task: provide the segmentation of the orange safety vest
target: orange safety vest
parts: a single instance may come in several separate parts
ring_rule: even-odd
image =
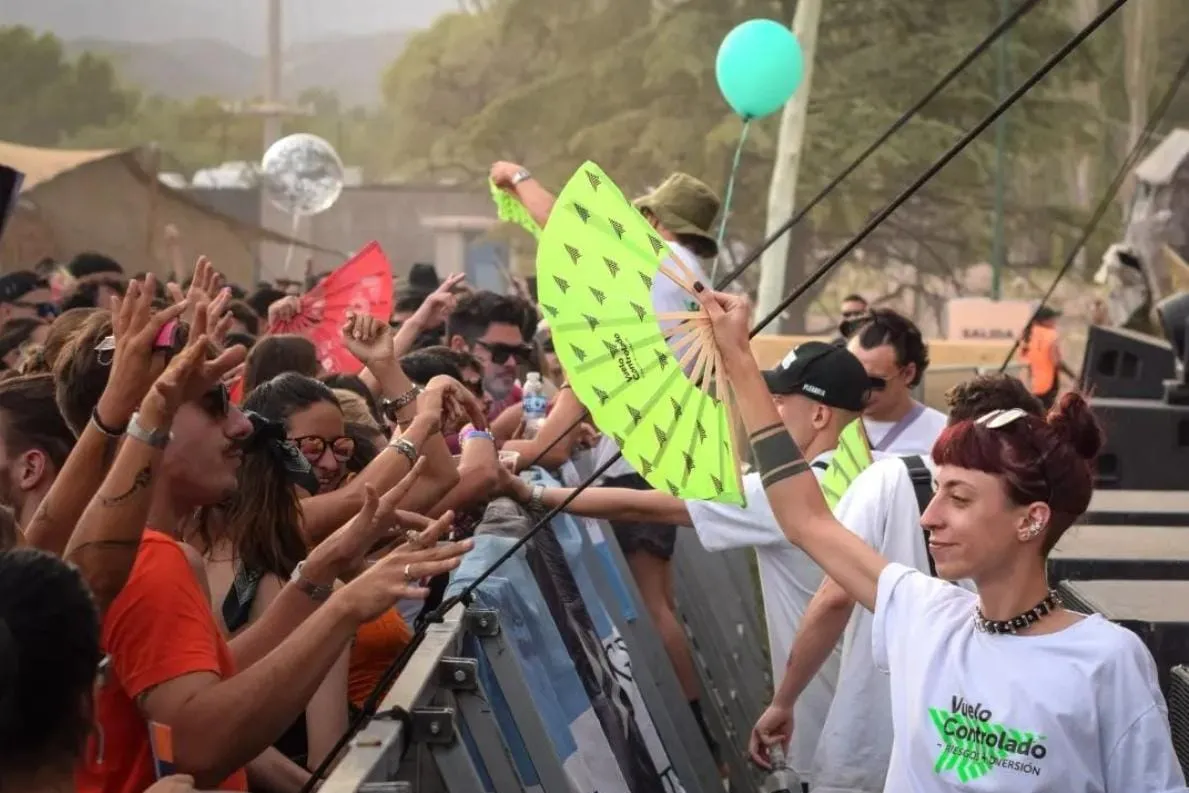
[[[1021,358],[1029,366],[1032,393],[1042,395],[1049,393],[1057,383],[1058,372],[1052,353],[1058,337],[1056,329],[1035,325],[1031,329],[1029,340],[1022,345]]]

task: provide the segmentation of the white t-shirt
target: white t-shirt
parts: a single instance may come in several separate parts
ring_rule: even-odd
[[[774,685],[780,685],[793,639],[809,603],[822,581],[823,571],[806,553],[787,540],[772,511],[758,472],[743,476],[743,487],[747,500],[747,507],[704,501],[688,501],[687,508],[702,545],[710,551],[755,547],[763,599]],[[796,726],[790,746],[788,763],[799,776],[807,776],[822,727],[836,687],[840,654],[837,647],[797,701],[794,716]],[[820,481],[825,469],[818,464],[828,464],[832,452],[816,457],[812,470]]]
[[[658,272],[653,281],[651,295],[655,312],[659,314],[684,311],[696,311],[700,306],[685,290],[670,279]],[[698,257],[685,247],[673,241],[667,241],[667,245],[673,253],[677,255],[696,278],[704,283],[710,284]],[[608,435],[604,435],[596,445],[595,454],[595,469],[599,468],[620,451],[618,446]],[[607,478],[623,476],[636,472],[626,460],[620,459],[603,476]],[[680,268],[670,266],[674,270],[680,273]]]
[[[905,456],[912,455],[930,455],[935,441],[947,424],[947,415],[923,405],[923,410],[892,442],[889,448],[879,448],[882,440],[895,426],[897,422],[875,421],[867,417],[863,419],[865,428],[872,447],[889,454]]]
[[[1155,662],[1137,636],[1095,614],[1057,633],[1032,636],[992,635],[976,631],[973,621],[978,596],[898,564],[888,564],[879,578],[873,635],[875,662],[891,676],[894,745],[885,792],[1003,791],[1013,793],[1150,793],[1188,790],[1172,746],[1166,705],[1159,689]]]
[[[875,669],[871,651],[872,613],[861,606],[854,607],[843,636],[837,689],[822,730],[810,776],[816,793],[877,793],[883,789],[892,746],[889,678]],[[835,518],[888,560],[924,571],[930,569],[916,493],[902,458],[879,458],[855,479],[835,509]],[[935,474],[932,458],[922,455],[923,462]]]

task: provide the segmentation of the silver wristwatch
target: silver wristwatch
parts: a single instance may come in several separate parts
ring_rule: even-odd
[[[140,414],[137,412],[132,415],[125,431],[127,436],[154,448],[165,449],[173,435],[167,430],[147,429],[139,422]]]
[[[522,168],[513,175],[510,181],[510,186],[515,187],[527,180],[532,178],[531,172],[526,169]]]
[[[320,603],[327,601],[333,593],[333,586],[316,584],[303,576],[305,562],[304,560],[297,563],[290,577],[290,582],[295,584],[300,591],[314,601]]]

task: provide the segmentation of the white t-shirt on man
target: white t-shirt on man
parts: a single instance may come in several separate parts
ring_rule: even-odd
[[[892,440],[888,448],[883,448],[882,444],[888,434],[892,432],[898,422],[877,421],[864,417],[864,426],[872,447],[888,454],[904,456],[913,455],[931,455],[934,443],[947,424],[947,416],[939,411],[922,405],[920,413],[901,431]]]
[[[658,272],[653,281],[651,293],[654,309],[657,314],[698,310],[699,304],[680,286],[668,277]],[[698,258],[692,251],[673,241],[667,241],[668,248],[682,260],[683,264],[690,270],[697,279],[708,285],[709,281]],[[595,468],[598,469],[619,452],[618,446],[609,435],[603,434],[595,449]],[[633,467],[623,458],[614,463],[604,475],[605,478],[619,477],[635,473]],[[670,263],[667,267],[682,275],[680,268],[675,267]]]
[[[707,501],[688,501],[687,508],[702,545],[711,552],[750,547],[755,549],[763,599],[774,685],[781,685],[793,639],[809,603],[822,581],[823,571],[806,553],[787,540],[772,511],[758,472],[743,476],[743,487],[747,502],[746,507]],[[797,701],[794,716],[796,726],[788,755],[789,766],[801,777],[807,776],[821,729],[835,691],[840,655],[837,647]],[[816,457],[812,470],[820,481],[833,452]]]
[[[880,575],[873,626],[873,655],[879,667],[890,674],[894,741],[885,793],[972,791],[1012,793],[1163,793],[1188,790],[1172,746],[1166,703],[1160,693],[1154,660],[1137,636],[1095,614],[1053,634],[1021,636],[980,633],[973,624],[978,596],[899,564],[889,564]]]
[[[858,605],[853,610],[843,635],[837,689],[823,726],[810,776],[815,793],[878,793],[883,789],[892,746],[889,678],[875,669],[871,647],[873,613]],[[896,456],[878,459],[854,480],[835,509],[836,518],[886,559],[924,571],[929,569],[927,548],[920,520],[918,500],[903,459]],[[930,457],[922,455],[923,463],[935,474],[935,467]]]

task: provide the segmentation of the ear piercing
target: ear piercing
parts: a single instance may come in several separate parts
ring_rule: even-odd
[[[1023,535],[1023,539],[1026,541],[1034,539],[1042,533],[1045,527],[1037,520],[1033,519],[1030,522]]]

